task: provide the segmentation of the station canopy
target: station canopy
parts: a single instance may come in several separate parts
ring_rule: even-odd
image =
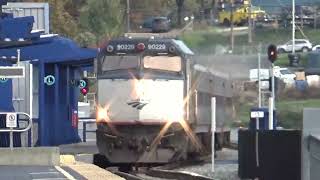
[[[44,63],[70,63],[74,64],[85,65],[92,64],[92,59],[96,57],[98,52],[96,49],[82,48],[78,46],[75,42],[69,39],[55,35],[47,35],[43,36],[38,40],[29,45],[25,46],[15,46],[3,48],[0,48],[0,60],[9,59],[13,57],[17,58],[17,49],[20,49],[21,55],[21,61],[38,61]]]

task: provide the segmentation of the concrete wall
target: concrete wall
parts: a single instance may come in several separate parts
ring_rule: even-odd
[[[38,147],[36,148],[15,148],[12,150],[8,148],[1,148],[0,151],[0,165],[22,165],[49,166],[53,166],[60,165],[60,152],[58,147]]]
[[[315,168],[316,162],[314,158],[313,157],[311,162],[310,160],[310,155],[308,147],[309,147],[309,136],[312,135],[320,135],[320,123],[319,119],[320,115],[320,108],[305,108],[303,112],[303,124],[302,145],[302,180],[314,180],[310,178],[312,177],[319,176],[320,174],[320,169]],[[311,177],[310,174],[314,174]]]
[[[318,136],[313,136],[309,141],[309,148],[310,168],[309,173],[310,171],[310,179],[313,180],[319,180],[320,178],[320,171],[319,173],[320,167],[320,137]]]

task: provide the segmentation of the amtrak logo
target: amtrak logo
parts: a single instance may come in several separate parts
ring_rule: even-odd
[[[132,100],[126,103],[133,108],[135,108],[139,110],[142,110],[148,103],[149,105],[149,101],[147,100],[139,99],[135,99],[137,100]]]

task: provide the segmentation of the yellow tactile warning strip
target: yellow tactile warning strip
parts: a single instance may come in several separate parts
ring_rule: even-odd
[[[73,155],[61,155],[60,158],[60,163],[62,167],[67,167],[73,170],[79,174],[80,175],[89,180],[125,180],[125,179],[106,170],[92,164],[91,164],[80,162],[75,161],[75,159]]]
[[[75,171],[85,178],[91,180],[125,180],[125,179],[106,170],[92,164],[80,163],[79,163],[72,165],[68,165],[68,167]]]
[[[76,164],[75,157],[72,155],[60,155],[60,163],[61,165],[72,164]]]

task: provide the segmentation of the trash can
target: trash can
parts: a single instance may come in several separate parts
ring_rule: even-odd
[[[268,130],[269,128],[269,108],[264,107],[260,108],[256,107],[252,107],[250,111],[250,116],[249,129],[252,130],[256,130],[256,123],[257,117],[259,120],[259,130]],[[274,109],[273,114],[274,118],[273,119],[273,129],[276,129],[277,123],[276,125],[277,120],[276,119],[276,112]]]

